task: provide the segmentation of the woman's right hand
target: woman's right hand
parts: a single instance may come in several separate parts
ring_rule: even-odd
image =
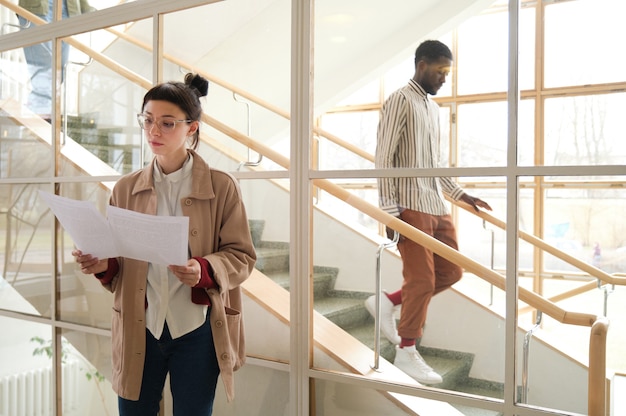
[[[90,254],[83,254],[82,251],[75,249],[77,250],[73,250],[71,254],[74,256],[75,260],[80,266],[82,273],[87,274],[91,274],[102,273],[106,271],[108,267],[108,259],[99,260],[97,257],[94,257]]]

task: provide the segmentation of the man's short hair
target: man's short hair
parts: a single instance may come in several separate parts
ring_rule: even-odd
[[[415,52],[415,64],[417,64],[421,59],[429,63],[434,61],[442,57],[447,58],[453,60],[452,52],[450,50],[446,45],[439,41],[435,40],[426,40],[420,44],[417,48]]]

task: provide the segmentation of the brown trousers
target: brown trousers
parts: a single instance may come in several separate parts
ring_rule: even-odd
[[[450,287],[462,277],[462,268],[407,238],[402,238],[398,245],[403,265],[402,306],[398,332],[401,337],[410,339],[421,338],[426,319],[428,306],[433,296]],[[436,216],[406,209],[401,214],[401,219],[418,229],[457,250],[456,231],[450,215]]]

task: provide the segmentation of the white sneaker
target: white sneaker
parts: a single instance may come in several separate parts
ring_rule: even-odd
[[[400,336],[398,335],[396,321],[394,314],[394,305],[385,294],[382,294],[380,301],[381,301],[381,307],[380,326],[381,330],[387,339],[392,343],[396,345],[400,344],[401,340]],[[373,317],[375,317],[376,311],[376,303],[375,294],[365,300],[365,307]]]
[[[396,355],[394,361],[394,365],[419,382],[425,384],[438,384],[442,382],[442,377],[431,368],[424,360],[414,346],[401,348],[397,345],[396,350]]]

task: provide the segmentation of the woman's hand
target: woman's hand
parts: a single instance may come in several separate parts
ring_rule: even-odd
[[[186,266],[179,266],[173,265],[167,266],[172,272],[180,281],[182,283],[187,286],[192,287],[196,286],[200,282],[201,276],[201,268],[200,264],[197,260],[193,259],[189,259]]]
[[[76,263],[78,263],[81,269],[82,273],[87,274],[92,274],[101,273],[107,271],[108,267],[108,259],[99,260],[97,257],[94,257],[90,254],[83,254],[82,251],[75,249],[77,250],[73,250],[71,254],[74,256]]]

